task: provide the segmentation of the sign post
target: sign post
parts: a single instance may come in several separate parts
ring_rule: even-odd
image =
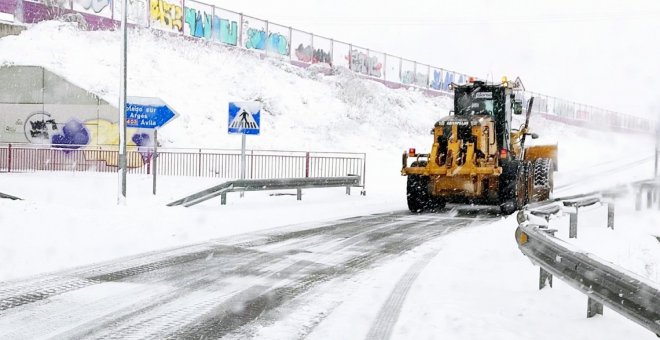
[[[241,179],[245,179],[246,175],[246,135],[260,135],[260,116],[261,104],[258,102],[229,102],[228,121],[228,134],[242,134],[241,149],[241,164],[240,175]],[[244,197],[244,192],[241,192],[241,197]]]
[[[157,133],[158,129],[154,129],[154,152],[151,159],[152,161],[152,178],[153,176],[152,191],[153,195],[156,195],[157,167],[158,149],[157,151],[158,145]]]
[[[657,126],[655,129],[655,167],[653,171],[653,178],[658,178],[658,157],[660,157],[660,122],[658,122]]]
[[[158,129],[173,119],[180,115],[159,98],[145,97],[134,97],[132,96],[127,98],[126,111],[126,117],[125,122],[128,127],[146,129],[154,129],[153,154],[151,157],[153,178],[152,182],[152,193],[156,196],[157,170],[158,146],[157,133]]]

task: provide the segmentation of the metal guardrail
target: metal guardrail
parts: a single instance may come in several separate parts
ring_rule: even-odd
[[[633,188],[636,192],[635,193],[635,210],[639,212],[642,208],[642,204],[644,193],[646,194],[647,209],[651,209],[654,202],[658,203],[658,209],[660,209],[660,179],[651,179],[649,180],[644,180],[636,182],[632,184]]]
[[[7,194],[0,192],[0,198],[5,199],[18,200],[22,200],[21,198]]]
[[[180,206],[189,207],[203,202],[221,195],[221,204],[226,205],[226,196],[228,192],[261,191],[270,190],[293,189],[297,189],[297,200],[301,200],[302,196],[301,192],[303,188],[317,188],[346,187],[346,193],[350,195],[350,187],[360,187],[361,177],[349,175],[350,176],[338,177],[302,178],[272,179],[246,180],[237,180],[229,181],[213,187],[201,191],[170,203],[166,206]],[[363,189],[360,194],[365,195],[366,193]]]
[[[582,252],[571,245],[554,237],[555,231],[545,226],[529,223],[535,216],[544,215],[548,219],[550,214],[554,214],[559,210],[548,208],[560,202],[565,206],[582,207],[600,202],[589,195],[578,196],[548,201],[519,212],[518,217],[519,226],[516,230],[516,238],[521,252],[541,267],[540,272],[539,288],[543,289],[547,280],[552,287],[552,276],[555,275],[576,289],[588,296],[587,318],[602,313],[602,306],[604,305],[660,336],[660,292],[657,285],[635,274],[618,267],[593,255]]]

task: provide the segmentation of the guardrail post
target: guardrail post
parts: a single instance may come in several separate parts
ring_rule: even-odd
[[[297,200],[300,201],[301,201],[302,197],[302,190],[301,188],[297,188]]]
[[[571,212],[569,214],[570,218],[569,225],[569,238],[577,238],[577,234],[578,214],[578,210],[579,210],[576,206],[576,210],[575,213]]]
[[[635,209],[636,211],[640,211],[641,209],[642,191],[641,186],[636,193],[635,202]]]
[[[540,266],[539,285],[539,290],[541,290],[546,287],[546,282],[552,289],[552,285],[553,275],[545,270],[541,267]]]
[[[198,177],[202,177],[202,152],[200,148],[198,151]]]
[[[611,202],[607,202],[608,209],[607,216],[608,216],[607,227],[613,230],[614,228],[614,220],[615,206],[614,202],[610,201]]]
[[[653,200],[653,189],[652,191],[649,187],[647,190],[647,209],[651,209],[652,208]]]
[[[588,303],[587,318],[589,318],[593,317],[597,315],[603,315],[603,305],[590,297],[588,297]]]
[[[310,153],[308,152],[306,152],[305,159],[305,176],[306,178],[309,177],[310,167]]]
[[[346,195],[350,195],[351,193],[350,194],[351,191],[349,186],[347,186],[346,189]]]
[[[221,205],[226,205],[227,199],[227,195],[226,193],[222,193],[221,196]]]
[[[7,164],[8,172],[11,172],[12,164],[12,146],[11,142],[8,146],[8,162]]]

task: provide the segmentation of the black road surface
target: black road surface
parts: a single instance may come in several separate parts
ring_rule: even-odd
[[[495,218],[492,213],[476,212],[460,214],[446,212],[416,215],[403,211],[272,230],[213,241],[198,245],[151,253],[19,281],[0,283],[0,339],[27,339],[44,338],[67,339],[216,339],[228,334],[241,334],[241,329],[264,315],[277,319],[278,309],[321,283],[346,278],[378,266],[402,253],[450,232],[467,226],[492,222]],[[387,338],[408,290],[424,263],[416,263],[400,281],[371,328],[370,337]]]

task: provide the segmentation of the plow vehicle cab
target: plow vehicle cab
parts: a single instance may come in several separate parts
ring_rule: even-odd
[[[453,85],[454,95],[454,110],[449,115],[436,122],[432,131],[433,141],[430,154],[418,153],[412,148],[403,154],[403,167],[400,173],[407,176],[407,200],[409,209],[414,212],[445,207],[445,203],[490,204],[499,205],[502,212],[508,214],[513,212],[529,202],[549,199],[553,189],[553,172],[557,163],[557,145],[524,147],[526,137],[538,138],[536,134],[530,133],[528,127],[533,97],[529,102],[525,124],[518,129],[512,129],[512,114],[522,114],[522,92],[503,78],[502,84],[489,84],[479,81],[473,81],[464,85]]]

